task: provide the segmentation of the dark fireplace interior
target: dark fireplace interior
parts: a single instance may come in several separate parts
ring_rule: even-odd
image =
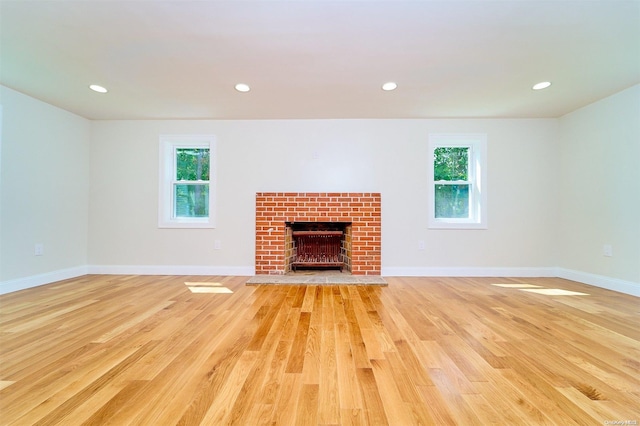
[[[287,222],[285,230],[285,254],[286,272],[302,270],[328,270],[333,269],[350,272],[351,268],[351,223],[341,222]]]

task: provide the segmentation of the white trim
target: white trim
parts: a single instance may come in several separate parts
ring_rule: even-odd
[[[72,278],[80,277],[89,273],[86,265],[77,267],[59,270],[27,277],[4,281],[0,282],[0,294],[4,294],[22,290]]]
[[[603,288],[630,295],[640,297],[640,283],[612,278],[604,276],[578,271],[562,268],[557,268],[556,277],[579,282],[597,287]]]
[[[251,276],[255,275],[255,270],[254,266],[214,266],[192,265],[91,265],[88,268],[90,274],[121,275],[205,275],[228,276]]]
[[[388,277],[397,276],[426,277],[555,277],[556,268],[550,267],[382,267],[381,274]]]

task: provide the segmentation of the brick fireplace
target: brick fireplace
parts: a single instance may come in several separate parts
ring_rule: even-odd
[[[353,275],[380,275],[381,267],[381,200],[380,193],[286,193],[271,192],[256,194],[256,243],[255,270],[256,274],[282,275],[288,272],[286,246],[288,224],[303,222],[337,222],[349,224],[350,242],[350,250],[349,267]]]

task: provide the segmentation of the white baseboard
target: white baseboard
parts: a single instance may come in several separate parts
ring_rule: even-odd
[[[90,274],[123,275],[204,275],[227,276],[251,276],[255,275],[255,268],[252,266],[211,266],[185,265],[92,265],[87,267]]]
[[[562,278],[587,284],[635,296],[640,297],[640,283],[636,283],[632,282],[584,272],[561,268],[556,268],[556,276]]]
[[[391,277],[391,276],[442,277],[556,277],[556,268],[536,267],[449,267],[445,268],[433,267],[383,267],[380,275]]]
[[[31,276],[27,277],[4,281],[0,282],[0,294],[4,294],[30,288],[67,279],[74,278],[88,274],[88,269],[85,265],[79,267],[69,268]]]

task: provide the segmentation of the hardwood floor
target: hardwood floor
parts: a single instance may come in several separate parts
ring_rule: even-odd
[[[0,296],[0,423],[4,425],[262,425],[423,425],[552,424],[558,425],[637,424],[640,420],[640,304],[637,298],[560,279],[434,278],[386,278],[390,286],[244,286],[248,277],[88,276]],[[587,295],[547,295],[522,290],[561,289]],[[539,286],[521,289],[493,284],[529,284]]]

